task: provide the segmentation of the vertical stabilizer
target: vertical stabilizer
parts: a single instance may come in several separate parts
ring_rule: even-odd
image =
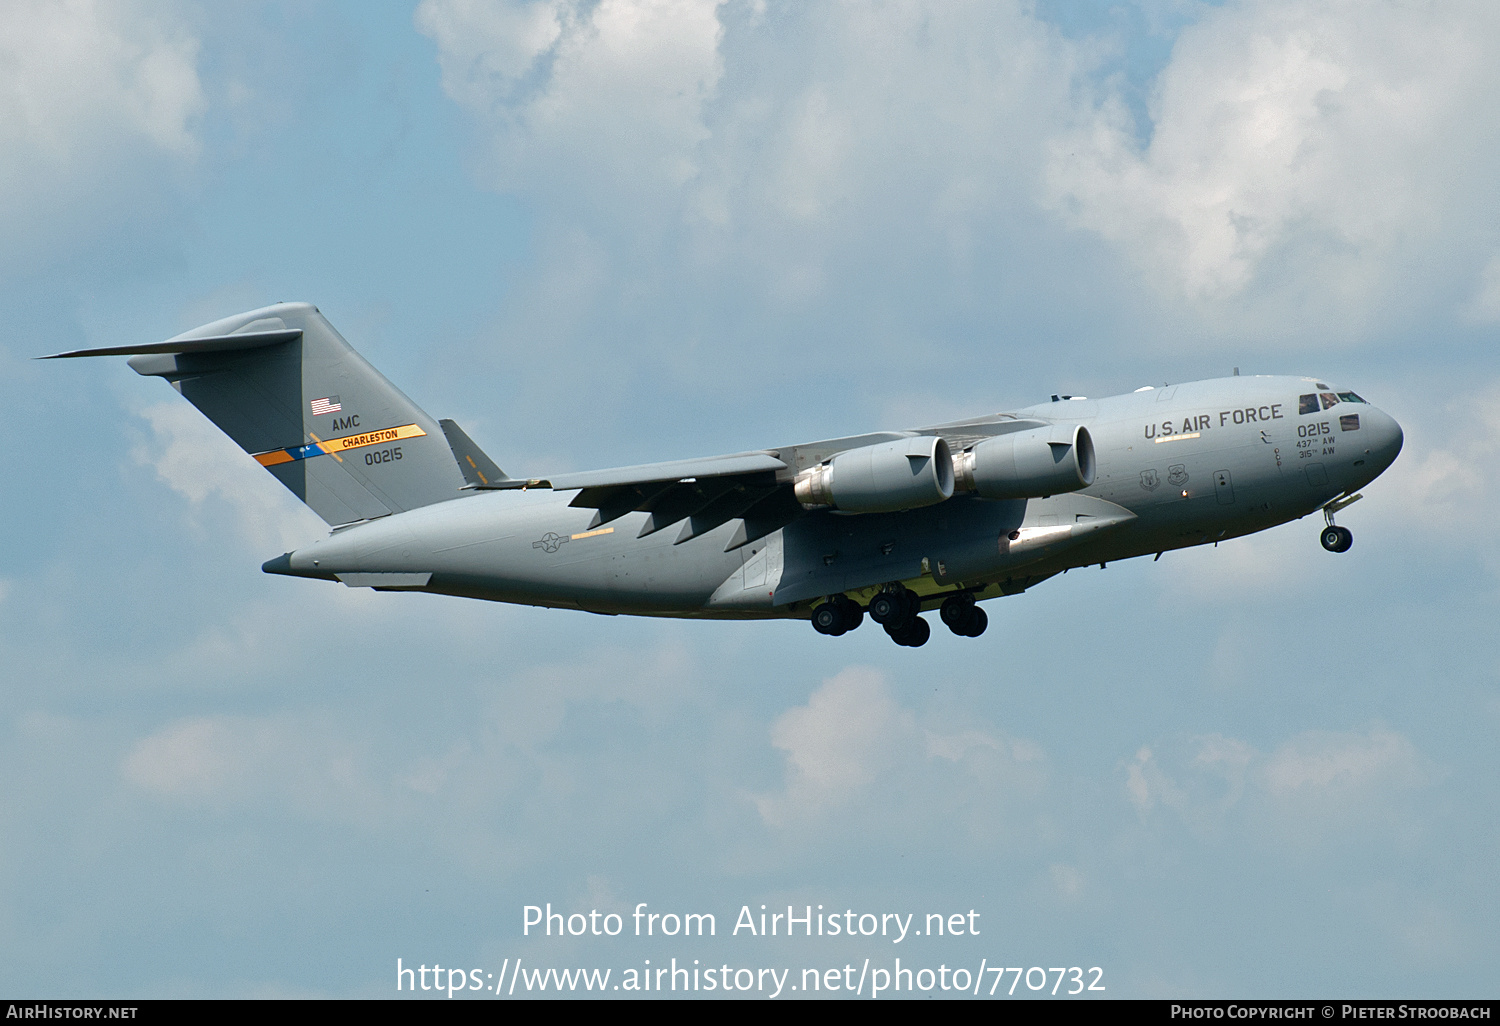
[[[382,516],[457,497],[465,482],[443,428],[365,361],[312,305],[287,302],[210,323],[162,343],[66,353],[59,356],[131,355],[130,364],[139,374],[162,377],[328,523],[335,525]]]

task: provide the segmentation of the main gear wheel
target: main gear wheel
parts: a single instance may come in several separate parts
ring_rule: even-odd
[[[833,636],[839,636],[858,627],[863,621],[863,610],[856,602],[844,595],[840,594],[832,597],[813,610],[811,619],[815,630],[822,634]]]
[[[896,644],[907,647],[921,647],[930,639],[931,629],[927,621],[919,616],[915,616],[910,622],[894,628],[888,624],[883,628]]]

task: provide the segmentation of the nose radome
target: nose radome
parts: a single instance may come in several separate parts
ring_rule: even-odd
[[[1371,415],[1366,417],[1367,445],[1373,458],[1378,461],[1382,470],[1390,466],[1402,449],[1404,442],[1404,434],[1399,424],[1394,418],[1380,410],[1372,410]]]

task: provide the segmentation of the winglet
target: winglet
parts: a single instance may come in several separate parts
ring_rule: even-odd
[[[452,419],[441,419],[439,423],[468,486],[472,488],[491,488],[510,479],[469,437]]]

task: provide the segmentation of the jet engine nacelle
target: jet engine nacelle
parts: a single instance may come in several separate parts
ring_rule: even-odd
[[[936,436],[916,436],[850,450],[837,454],[829,461],[802,471],[795,480],[794,489],[797,500],[808,508],[828,507],[855,513],[887,512],[933,505],[952,497],[955,484],[951,452],[945,440]]]
[[[1083,425],[1055,425],[998,436],[981,442],[953,459],[957,490],[973,492],[987,499],[1035,498],[1074,491],[1092,485],[1095,473],[1095,453],[1090,434]]]

